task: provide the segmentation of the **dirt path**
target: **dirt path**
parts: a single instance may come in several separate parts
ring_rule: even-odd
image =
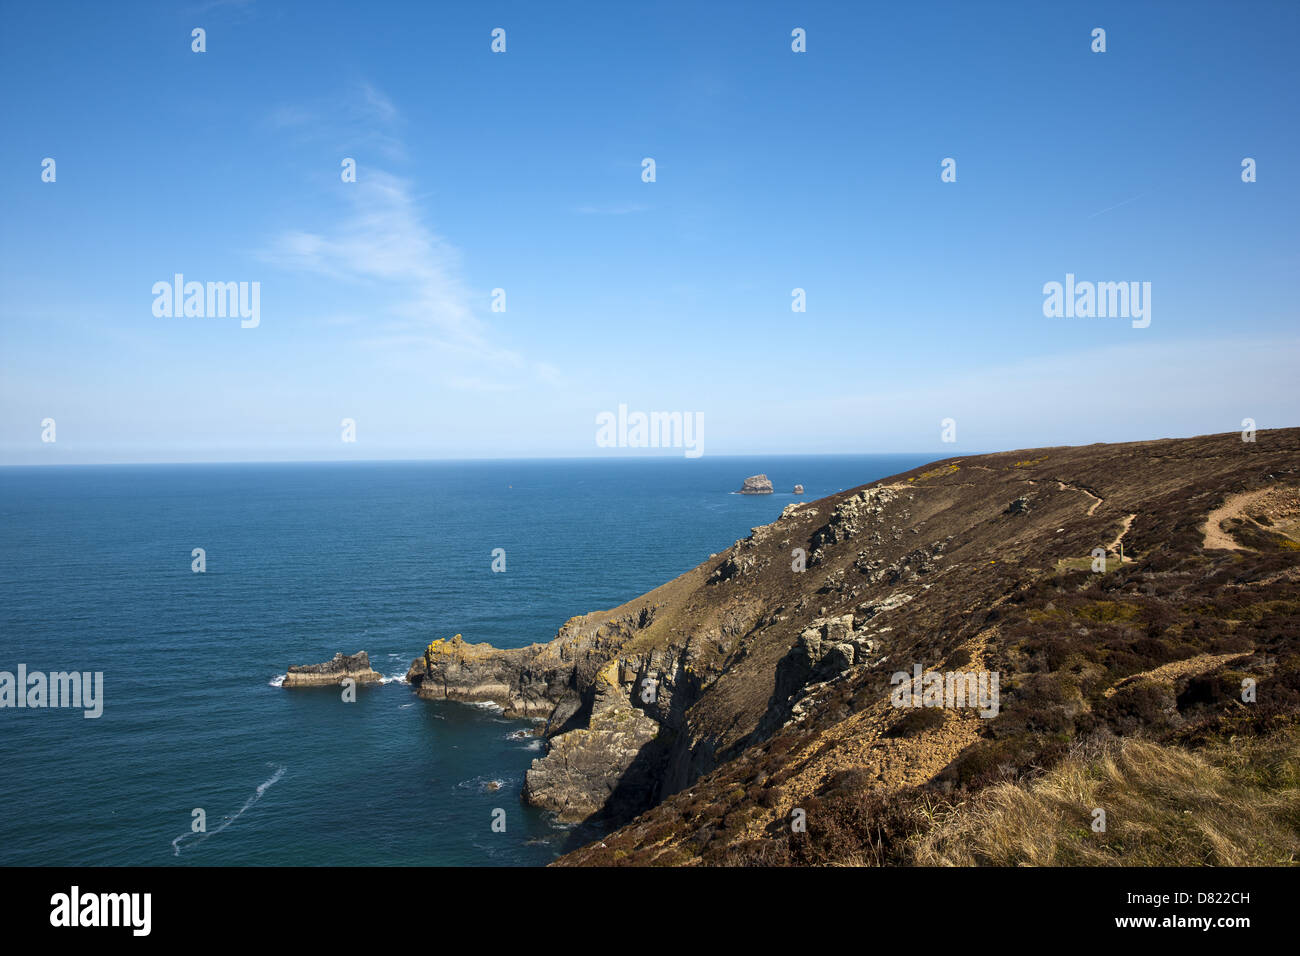
[[[1125,517],[1122,523],[1122,528],[1115,538],[1107,547],[1108,552],[1114,553],[1118,552],[1122,539],[1131,527],[1138,514],[1134,513]],[[1123,560],[1126,563],[1133,561],[1128,557],[1124,557]]]
[[[1093,503],[1085,514],[1090,517],[1096,510],[1098,506],[1102,503],[1103,499],[1084,488],[1058,480],[1058,486],[1060,490],[1074,490],[1082,493],[1093,499]]]
[[[1249,653],[1234,652],[1220,655],[1202,654],[1194,657],[1165,664],[1151,670],[1126,677],[1104,691],[1103,696],[1107,698],[1111,697],[1119,690],[1137,681],[1153,681],[1165,683],[1172,683],[1183,677],[1197,675],[1204,673],[1233,660],[1248,657]]]
[[[1229,496],[1222,506],[1210,512],[1205,523],[1203,547],[1209,549],[1242,550],[1241,546],[1229,535],[1221,529],[1221,523],[1228,519],[1242,517],[1247,509],[1271,492],[1272,487],[1251,492],[1247,492]]]

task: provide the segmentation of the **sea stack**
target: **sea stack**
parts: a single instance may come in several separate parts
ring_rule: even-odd
[[[798,495],[804,494],[804,486],[801,484],[796,484],[793,489],[793,494]]]
[[[773,493],[773,486],[771,482],[765,474],[759,474],[745,479],[742,487],[739,492],[741,494],[769,494]]]
[[[357,654],[348,656],[337,652],[331,660],[320,664],[295,666],[289,667],[282,686],[287,687],[314,687],[339,685],[346,679],[350,678],[358,684],[379,683],[383,677],[371,668],[367,652],[363,650]]]

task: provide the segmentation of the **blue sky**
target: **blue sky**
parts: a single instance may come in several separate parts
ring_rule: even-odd
[[[1160,437],[1298,424],[1300,223],[1298,3],[933,4],[785,3],[249,3],[4,4],[0,44],[0,207],[0,464],[102,462],[598,455],[595,415],[618,408],[700,413],[705,454],[931,451],[935,454]],[[1069,273],[1082,280],[1151,282],[1151,326],[1137,330],[1124,318],[1045,318],[1042,286]],[[260,282],[260,326],[246,330],[231,318],[156,318],[151,287],[178,272],[188,280]],[[944,417],[957,420],[957,443],[939,441]],[[340,181],[343,157],[357,160],[357,183]],[[1241,182],[1242,158],[1257,160],[1258,182]],[[807,53],[791,52],[792,28],[807,30]],[[957,160],[957,182],[939,181],[944,157]],[[807,312],[791,312],[792,288],[806,289]],[[192,28],[206,29],[206,53],[191,52]],[[57,181],[41,182],[42,158],[56,159]],[[341,442],[341,419],[355,419],[357,442]],[[1106,29],[1106,53],[1092,53],[1092,28]],[[490,52],[495,27],[506,29],[506,53]],[[45,417],[57,421],[57,442],[40,441]],[[656,160],[656,182],[642,182],[642,158]],[[493,288],[506,290],[506,312],[491,311]]]

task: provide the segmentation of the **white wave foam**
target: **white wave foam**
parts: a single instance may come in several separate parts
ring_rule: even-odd
[[[406,683],[406,676],[405,672],[400,673],[384,677],[381,677],[380,684],[388,684],[393,682]]]
[[[194,838],[185,847],[192,848],[225,829],[232,824],[249,809],[260,800],[265,791],[281,779],[287,767],[281,765],[275,771],[272,776],[258,786],[254,792],[236,814],[224,820],[220,826],[213,830],[198,833],[191,831],[182,834],[172,841],[174,856],[180,856],[182,846],[187,839]]]
[[[274,677],[269,681],[269,686],[276,687],[281,687],[288,674],[282,674]]]
[[[532,730],[526,730],[516,729],[504,735],[504,739],[517,744],[521,744],[523,749],[530,751],[538,751],[542,749],[542,742]]]
[[[474,790],[484,793],[492,793],[504,791],[507,785],[507,779],[485,775],[481,775],[461,782],[457,784],[457,788]]]

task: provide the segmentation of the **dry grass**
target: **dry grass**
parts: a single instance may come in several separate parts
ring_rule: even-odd
[[[1027,784],[999,784],[937,818],[934,827],[914,838],[913,857],[919,865],[1126,865],[1139,866],[1206,865],[1226,866],[1300,864],[1300,733],[1293,727],[1264,738],[1240,739],[1199,753],[1128,737],[1096,752],[1069,756],[1053,770]],[[1094,807],[1106,810],[1105,833],[1091,830]]]

